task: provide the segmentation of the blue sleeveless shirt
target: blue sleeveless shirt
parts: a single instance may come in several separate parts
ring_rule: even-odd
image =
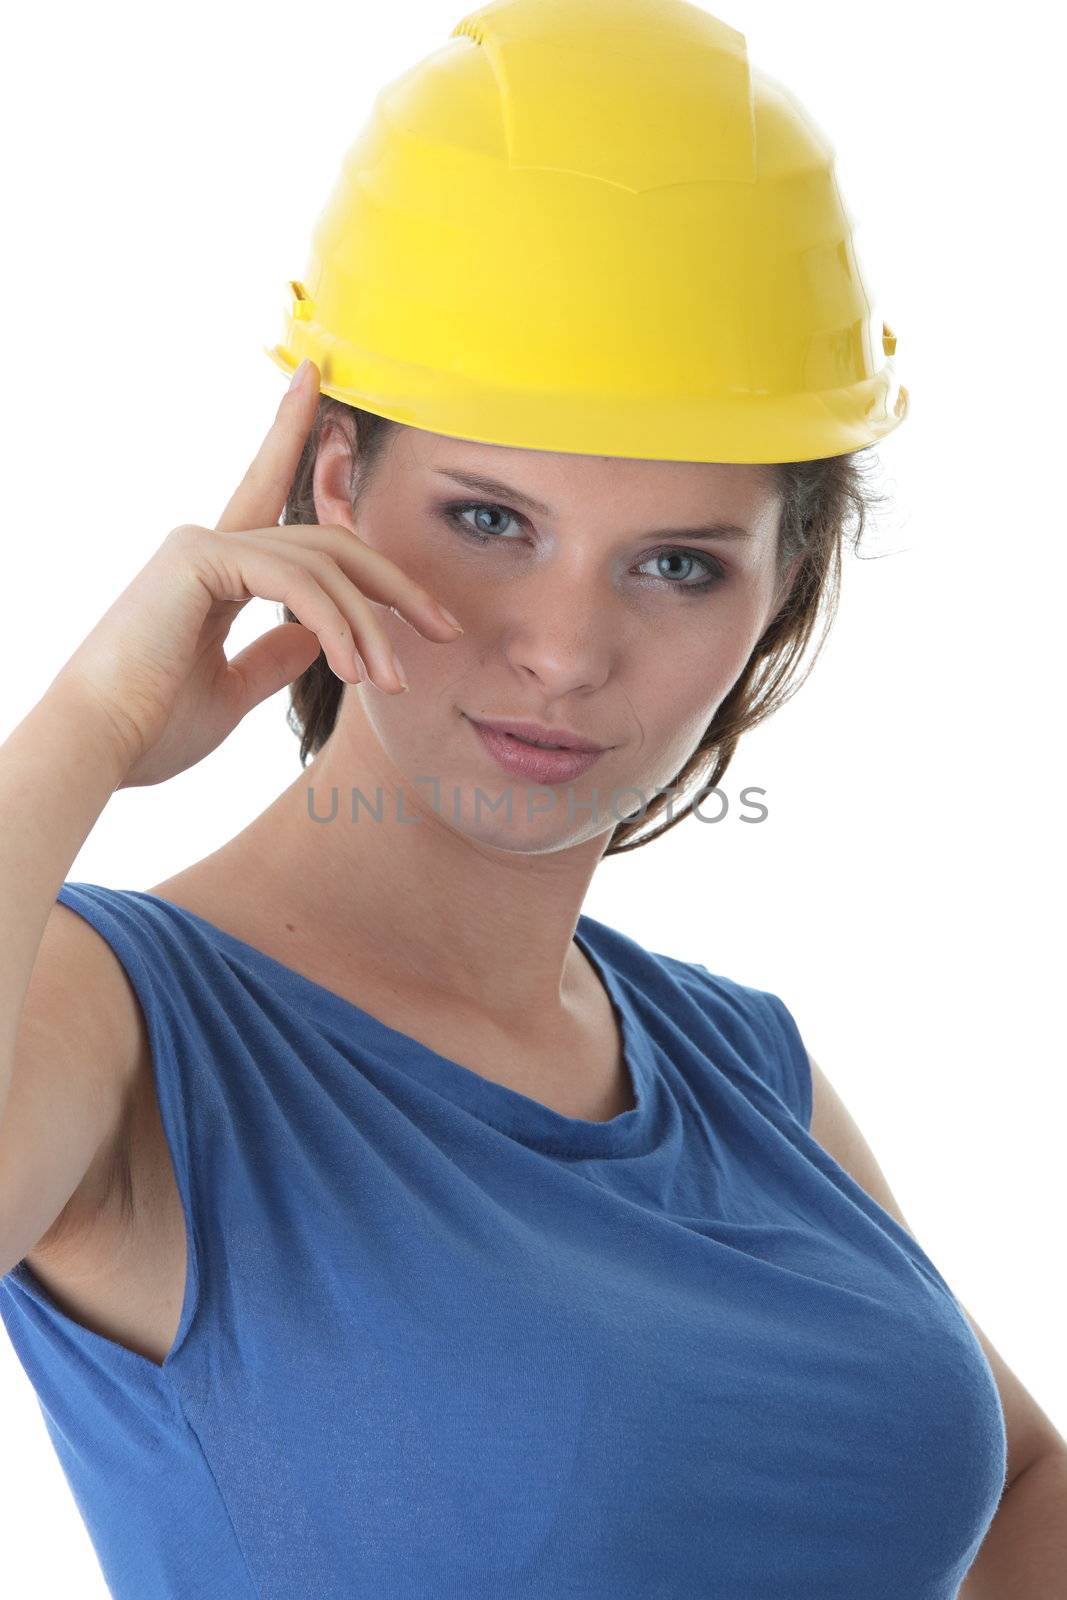
[[[147,892],[68,881],[57,896],[109,941],[147,1018],[159,1106],[184,1210],[189,1262],[176,1340],[162,1366],[80,1325],[59,1309],[24,1260],[0,1280],[0,1316],[27,1375],[109,1588],[123,1600],[556,1600],[951,1600],[976,1554],[1005,1487],[1006,1435],[996,1381],[956,1299],[919,1245],[810,1137],[811,1073],[795,1021],[779,997],[644,947],[584,914],[575,937],[605,984],[620,1023],[635,1106],[603,1123],[570,1118],[448,1059],[201,917]]]

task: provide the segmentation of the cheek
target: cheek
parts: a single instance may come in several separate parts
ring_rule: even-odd
[[[704,733],[729,685],[724,671],[708,650],[675,654],[669,663],[660,658],[654,667],[638,668],[629,679],[627,694],[630,701],[634,725],[640,729],[640,750],[642,757],[653,761],[657,769],[664,765],[673,769],[680,765]]]
[[[707,694],[719,701],[743,671],[771,616],[773,586],[768,575],[761,572],[738,582],[729,595],[722,595],[722,604],[709,606],[707,622],[697,629],[689,657],[691,669],[707,687]]]
[[[477,641],[472,635],[470,616],[466,618],[464,634],[441,642],[427,637],[393,612],[386,610],[382,618],[383,629],[403,665],[413,696],[404,695],[397,701],[400,714],[414,722],[422,711],[438,710],[464,697],[464,684],[478,676]],[[446,606],[452,603],[450,597],[427,581],[426,588]]]
[[[723,695],[739,674],[748,658],[759,631],[755,608],[752,604],[717,605],[713,602],[687,626],[658,629],[651,638],[645,674],[649,682],[655,683],[660,694],[682,707],[694,710]],[[701,602],[678,602],[699,607]]]
[[[765,623],[762,608],[750,598],[734,606],[709,607],[706,616],[688,629],[676,629],[666,649],[666,630],[658,647],[635,665],[632,694],[635,709],[651,744],[668,748],[672,757],[687,755],[703,735],[718,708],[743,671]]]

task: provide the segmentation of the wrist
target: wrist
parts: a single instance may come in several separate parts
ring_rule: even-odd
[[[121,787],[133,765],[136,757],[118,722],[89,691],[72,682],[56,679],[46,690],[32,714],[41,713],[44,726],[56,726],[66,764],[103,777],[113,791]]]

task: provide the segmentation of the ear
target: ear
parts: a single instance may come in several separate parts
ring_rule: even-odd
[[[356,446],[348,427],[335,415],[324,420],[318,444],[313,475],[313,490],[316,516],[319,524],[335,524],[354,530],[349,486]]]

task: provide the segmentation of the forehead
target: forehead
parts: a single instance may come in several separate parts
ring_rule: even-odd
[[[423,481],[448,489],[450,472],[494,479],[535,499],[546,514],[563,514],[579,501],[586,512],[592,497],[614,507],[651,508],[661,514],[664,500],[680,511],[715,511],[736,520],[757,518],[777,506],[778,492],[774,466],[764,464],[670,461],[539,450],[483,443],[400,426],[393,440],[393,460]]]

